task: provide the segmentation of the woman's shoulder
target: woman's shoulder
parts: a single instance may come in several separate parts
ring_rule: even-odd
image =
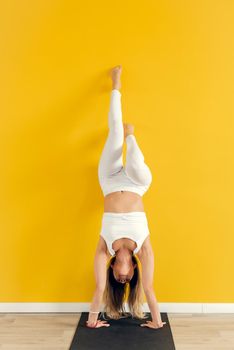
[[[99,241],[98,244],[98,249],[104,250],[107,255],[108,259],[109,258],[112,256],[109,251],[108,248],[107,244],[103,236],[100,235]]]
[[[146,253],[150,251],[152,248],[150,239],[150,235],[147,235],[147,236],[144,241],[141,247],[137,253],[136,255],[140,257],[141,255]]]

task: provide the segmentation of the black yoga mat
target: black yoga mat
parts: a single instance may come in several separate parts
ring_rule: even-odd
[[[88,320],[88,312],[82,312],[80,319],[71,344],[69,350],[137,350],[175,350],[175,347],[167,313],[161,313],[162,322],[167,322],[162,328],[154,329],[146,327],[142,327],[139,325],[146,322],[146,320],[152,320],[150,313],[146,313],[147,318],[143,320],[135,319],[130,316],[126,318],[122,318],[118,320],[110,319],[108,320],[105,314],[106,321],[111,325],[109,327],[91,328],[86,327],[86,320]],[[105,320],[101,315],[99,320]]]

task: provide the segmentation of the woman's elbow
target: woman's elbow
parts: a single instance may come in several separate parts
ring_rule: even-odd
[[[97,284],[96,286],[96,290],[95,290],[98,295],[98,293],[102,294],[103,293],[105,289],[105,285],[103,284]]]
[[[143,285],[143,287],[145,294],[154,292],[154,289],[152,284],[145,284],[147,285]]]

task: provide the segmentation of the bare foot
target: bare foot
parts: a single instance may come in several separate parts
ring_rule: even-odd
[[[112,89],[118,89],[118,91],[121,87],[121,79],[122,67],[123,66],[120,65],[116,66],[112,68],[110,73],[112,80]]]
[[[127,123],[123,123],[124,131],[124,137],[125,139],[128,135],[133,134],[134,134],[134,125]]]

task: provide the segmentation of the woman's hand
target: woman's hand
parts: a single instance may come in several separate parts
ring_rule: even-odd
[[[166,325],[166,322],[161,322],[163,321],[159,322],[148,321],[147,320],[145,324],[140,324],[140,326],[145,327],[153,328],[155,329],[162,328],[165,323]]]
[[[106,323],[108,321],[96,320],[98,321],[93,322],[95,321],[86,321],[86,326],[90,328],[94,328],[107,327],[111,325]]]

